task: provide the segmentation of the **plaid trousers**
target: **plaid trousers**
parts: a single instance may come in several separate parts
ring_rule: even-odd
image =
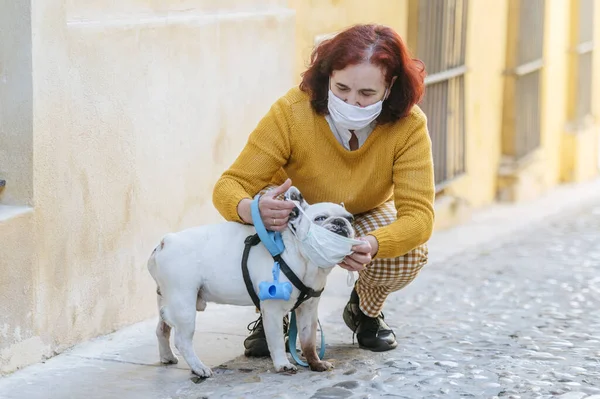
[[[422,244],[406,254],[396,258],[376,258],[360,273],[355,286],[360,302],[360,310],[369,317],[378,317],[389,294],[405,287],[415,279],[423,266],[428,262],[428,249],[426,244]],[[377,229],[396,221],[396,211],[393,199],[372,210],[355,216],[355,228],[358,236],[364,236]]]

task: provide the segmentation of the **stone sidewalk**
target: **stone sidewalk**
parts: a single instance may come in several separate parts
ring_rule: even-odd
[[[336,367],[332,372],[318,373],[302,370],[294,375],[273,374],[270,359],[247,359],[241,355],[246,323],[255,318],[252,309],[210,305],[204,315],[200,313],[195,343],[200,357],[215,369],[215,378],[203,380],[191,376],[183,358],[177,366],[159,366],[154,332],[155,320],[150,320],[79,346],[44,363],[32,366],[0,380],[0,398],[214,398],[375,398],[379,397],[436,398],[550,397],[600,399],[600,181],[572,187],[562,187],[531,203],[514,206],[494,206],[474,215],[471,221],[451,230],[436,233],[430,243],[431,262],[413,284],[390,298],[385,309],[386,318],[396,331],[400,345],[395,351],[378,354],[362,351],[352,344],[352,334],[343,323],[340,312],[351,289],[345,285],[345,272],[337,269],[331,276],[319,310],[327,340],[327,357]]]

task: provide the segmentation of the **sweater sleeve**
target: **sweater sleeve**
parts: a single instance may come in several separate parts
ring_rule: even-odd
[[[289,102],[285,97],[281,97],[278,101],[274,103],[268,112],[260,121],[255,129],[250,135],[244,148],[231,167],[224,172],[216,183],[213,192],[213,204],[222,216],[229,221],[243,222],[237,211],[237,207],[240,201],[245,198],[251,198],[267,185],[273,177],[288,161],[290,154],[289,134],[291,129],[291,111]]]
[[[378,229],[370,233],[378,239],[379,249],[375,258],[392,258],[401,256],[427,241],[432,234],[434,221],[434,207],[435,187],[431,140],[428,133],[425,114],[416,113],[408,136],[404,143],[396,149],[393,171],[394,197],[395,206],[397,211],[397,220],[387,226]]]

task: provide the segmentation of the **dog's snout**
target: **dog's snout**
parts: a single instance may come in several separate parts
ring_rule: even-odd
[[[334,225],[340,227],[344,227],[346,224],[346,220],[337,218],[332,221],[333,226]]]

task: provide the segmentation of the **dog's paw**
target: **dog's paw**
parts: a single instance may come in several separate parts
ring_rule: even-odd
[[[202,378],[207,378],[212,377],[213,374],[211,369],[207,367],[199,367],[201,368],[196,368],[192,369],[193,374],[194,374]]]
[[[309,365],[311,370],[319,372],[328,371],[332,370],[334,367],[331,363],[324,361],[320,361]]]
[[[164,356],[160,358],[160,361],[161,363],[166,365],[171,364],[176,364],[178,363],[178,359],[176,356],[172,355],[173,356]]]
[[[298,369],[297,368],[297,367],[288,362],[289,363],[284,364],[280,366],[276,367],[276,372],[281,373],[296,373]]]

